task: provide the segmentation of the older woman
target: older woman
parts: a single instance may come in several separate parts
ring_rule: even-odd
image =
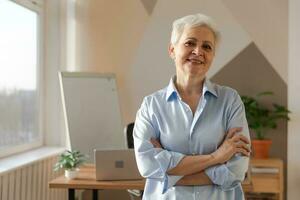
[[[247,171],[250,151],[249,144],[249,133],[243,104],[237,92],[230,88],[211,83],[206,77],[207,72],[211,66],[220,37],[215,25],[209,17],[201,14],[184,16],[174,22],[169,50],[169,55],[174,61],[176,68],[176,75],[172,77],[168,86],[144,98],[142,105],[137,114],[134,130],[134,141],[136,158],[139,170],[142,176],[146,178],[143,200],[169,200],[178,199],[183,200],[200,199],[235,200],[244,199],[241,183]]]

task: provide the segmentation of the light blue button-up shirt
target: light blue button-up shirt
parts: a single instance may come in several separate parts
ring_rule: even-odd
[[[232,157],[228,162],[207,168],[205,172],[213,183],[213,185],[197,186],[175,186],[176,182],[183,177],[181,176],[168,175],[167,171],[175,167],[185,155],[199,154],[204,155],[214,152],[222,142],[227,131],[231,128],[238,127],[243,127],[242,134],[250,139],[248,127],[243,104],[237,92],[230,88],[211,83],[209,80],[205,80],[203,87],[203,92],[196,110],[194,116],[190,108],[181,98],[174,85],[174,76],[167,87],[152,94],[144,98],[142,105],[137,113],[134,130],[134,137],[135,153],[138,167],[142,176],[146,178],[143,199],[146,200],[208,200],[237,200],[244,199],[241,183],[247,171],[248,167],[249,158],[238,154]],[[163,148],[154,148],[150,140],[151,137],[159,139]]]

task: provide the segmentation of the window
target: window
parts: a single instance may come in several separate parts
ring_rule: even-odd
[[[41,11],[37,3],[26,0],[19,0],[16,2],[8,0],[0,0],[0,157],[35,147],[41,145],[43,140],[41,132],[42,128],[41,108],[42,96],[40,93],[41,85],[41,56],[42,55],[40,43],[41,37]]]

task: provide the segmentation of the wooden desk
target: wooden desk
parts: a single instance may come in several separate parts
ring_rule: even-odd
[[[70,200],[74,200],[75,198],[75,189],[88,189],[93,190],[93,200],[98,200],[98,195],[97,190],[110,189],[136,189],[143,190],[144,188],[145,180],[141,180],[111,181],[96,181],[95,178],[95,169],[93,165],[88,165],[80,169],[79,175],[77,179],[73,180],[67,180],[63,175],[49,182],[49,187],[52,188],[63,188],[68,189],[68,199]],[[244,191],[252,191],[252,187],[251,183],[244,183],[242,184]]]
[[[144,188],[145,180],[141,180],[107,181],[96,181],[95,178],[95,169],[94,165],[86,165],[80,169],[79,174],[77,179],[71,180],[66,179],[63,175],[49,182],[49,188],[63,188],[68,189],[68,199],[70,200],[74,200],[75,198],[75,189],[88,189],[93,190],[93,200],[98,200],[98,195],[97,191],[99,190],[108,189],[136,189],[143,190]]]
[[[271,174],[263,173],[251,173],[251,178],[252,186],[253,188],[249,191],[246,192],[257,193],[273,193],[278,195],[278,200],[283,200],[283,196],[284,188],[283,184],[284,180],[283,173],[283,162],[282,160],[273,158],[274,159],[251,159],[251,162],[250,167],[272,168],[274,168],[278,169],[278,173]]]

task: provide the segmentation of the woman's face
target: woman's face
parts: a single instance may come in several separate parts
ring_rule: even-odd
[[[185,28],[178,42],[174,45],[171,44],[169,48],[169,54],[175,61],[177,77],[187,76],[191,77],[195,77],[203,79],[210,67],[214,57],[215,53],[215,40],[213,32],[205,26],[198,27],[190,28]]]

